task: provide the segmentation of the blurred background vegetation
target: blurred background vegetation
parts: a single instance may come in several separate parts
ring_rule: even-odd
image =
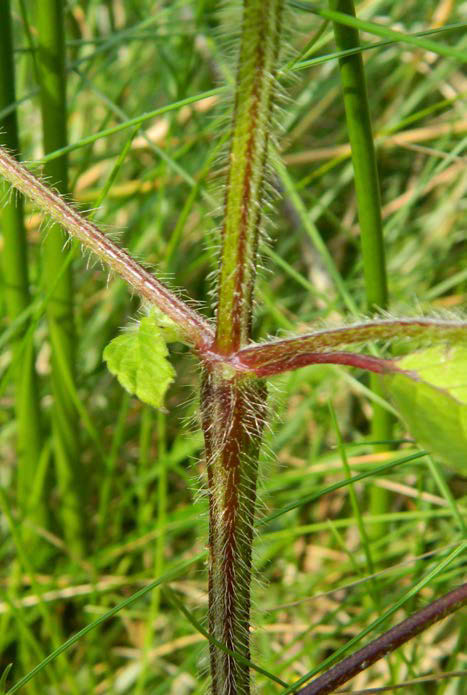
[[[170,583],[190,612],[202,623],[207,607],[205,554],[207,533],[206,500],[198,491],[204,468],[196,405],[197,368],[181,346],[171,348],[177,376],[163,412],[155,412],[124,392],[102,363],[103,347],[139,314],[139,300],[70,244],[51,262],[47,246],[61,237],[26,201],[24,208],[25,244],[18,252],[29,275],[16,314],[11,312],[6,244],[8,208],[2,212],[0,308],[0,418],[1,532],[0,671],[12,662],[11,686],[65,640],[158,576],[192,560]],[[124,246],[212,313],[211,276],[217,266],[216,211],[222,196],[223,149],[233,76],[228,40],[238,27],[225,24],[221,32],[215,0],[72,0],[64,4],[65,38],[50,38],[51,20],[38,17],[37,3],[11,0],[12,48],[16,96],[6,89],[0,114],[6,129],[17,106],[20,158],[34,160],[71,143],[62,189]],[[255,554],[259,582],[254,591],[255,662],[290,683],[312,670],[406,595],[408,599],[393,620],[457,585],[465,574],[465,556],[444,562],[465,535],[467,480],[419,451],[396,420],[393,442],[371,446],[372,397],[365,374],[346,368],[316,366],[275,379],[261,484],[262,518],[292,504],[295,508],[259,526]],[[258,284],[255,338],[348,320],[366,313],[355,196],[331,25],[310,14],[296,14],[290,25],[278,143],[285,166],[271,176],[270,238]],[[380,171],[391,313],[464,310],[466,297],[467,77],[459,62],[398,43],[363,51]],[[205,692],[208,683],[206,640],[158,587],[93,630],[20,690],[25,693],[140,693],[185,695]],[[465,619],[455,615],[352,682],[354,691],[467,668]],[[438,29],[431,38],[467,51],[467,3],[453,0],[389,2],[366,0],[357,4],[359,16],[407,33]],[[408,686],[411,693],[461,695],[466,680],[455,678]],[[60,127],[46,114],[64,107],[63,94],[44,91],[44,81],[54,73],[67,94],[65,140],[53,139]],[[382,516],[368,513],[369,490],[375,486],[389,490],[389,507]],[[349,474],[373,473],[352,487],[345,486],[312,502],[310,498]],[[66,301],[53,296],[68,270],[71,293]],[[279,693],[280,687],[258,675],[258,693]],[[431,579],[415,597],[409,592],[422,578]],[[67,314],[50,319],[53,301]],[[58,51],[51,65],[47,39]],[[54,343],[54,325],[66,333]],[[363,33],[364,45],[381,40]],[[45,169],[54,185],[58,170]]]

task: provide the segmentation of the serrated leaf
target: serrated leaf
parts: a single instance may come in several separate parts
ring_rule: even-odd
[[[464,476],[467,472],[467,346],[438,346],[408,355],[397,361],[398,369],[407,370],[406,374],[397,373],[384,377],[391,398],[395,403],[412,434],[421,445],[442,459]]]
[[[103,358],[107,363],[108,369],[116,376],[123,387],[130,393],[137,396],[140,400],[156,408],[161,408],[167,390],[175,375],[175,371],[167,358],[169,354],[164,336],[154,316],[147,316],[140,321],[137,330],[131,330],[113,339],[104,349]]]

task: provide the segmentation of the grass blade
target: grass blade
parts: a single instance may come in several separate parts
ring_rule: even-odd
[[[458,60],[462,63],[467,62],[467,53],[454,47],[447,46],[425,38],[396,31],[372,22],[365,21],[348,15],[343,12],[331,9],[319,8],[309,3],[294,0],[290,0],[291,6],[310,12],[344,26],[379,36],[385,39],[408,44],[420,49],[433,52],[441,56]]]
[[[67,640],[50,654],[29,673],[21,679],[11,688],[7,691],[6,695],[12,695],[20,690],[47,666],[94,629],[114,616],[120,611],[136,602],[140,598],[147,594],[155,588],[176,578],[182,572],[190,566],[205,558],[206,553],[202,553],[198,555],[177,565],[177,566],[138,591],[111,609]]]
[[[27,509],[37,463],[39,459],[42,445],[41,422],[38,389],[35,368],[35,352],[28,329],[30,324],[29,319],[21,325],[12,342],[13,348],[13,359],[18,366],[15,370],[15,380],[16,392],[15,405],[17,416],[17,443],[18,465],[17,479],[18,489],[18,502],[23,512]],[[3,240],[2,267],[5,286],[5,299],[9,323],[13,323],[30,305],[29,279],[28,274],[26,236],[23,221],[23,200],[19,193],[16,198],[12,196],[4,203],[1,213]],[[16,102],[11,29],[10,1],[0,4],[0,110]],[[18,150],[18,132],[16,110],[13,110],[0,121],[1,141],[14,155]],[[38,505],[31,512],[38,523],[43,523],[45,511],[42,505]],[[0,193],[2,197],[8,195],[8,186],[5,181],[1,186]]]

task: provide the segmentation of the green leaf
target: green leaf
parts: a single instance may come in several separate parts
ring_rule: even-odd
[[[178,325],[164,313],[156,307],[152,306],[151,308],[150,317],[153,318],[159,329],[166,343],[181,342],[185,342],[184,336]]]
[[[104,349],[103,358],[107,363],[108,368],[118,379],[121,385],[130,393],[137,396],[140,400],[156,408],[162,407],[165,394],[170,384],[174,380],[175,372],[167,358],[168,350],[163,332],[154,314],[142,319],[139,324],[137,330],[131,330],[113,339]]]
[[[409,371],[405,375],[398,373],[383,377],[392,398],[413,436],[426,448],[441,458],[464,476],[467,471],[467,347],[458,345],[450,347],[439,346],[408,355],[397,361],[397,368]]]

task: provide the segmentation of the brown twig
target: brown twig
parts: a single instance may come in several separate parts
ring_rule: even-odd
[[[341,685],[380,659],[417,635],[439,620],[454,612],[467,603],[467,582],[414,614],[391,629],[369,644],[342,661],[317,678],[310,684],[296,692],[296,695],[327,695],[333,692]]]

